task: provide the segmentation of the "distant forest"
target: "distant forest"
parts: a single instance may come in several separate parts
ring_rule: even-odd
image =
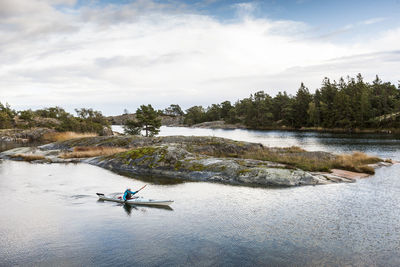
[[[285,92],[279,92],[276,96],[272,97],[263,91],[256,92],[249,97],[237,101],[233,104],[229,101],[225,101],[219,104],[213,104],[205,108],[201,106],[194,106],[183,112],[179,105],[173,104],[164,110],[153,110],[156,116],[178,117],[186,125],[192,125],[204,122],[222,120],[229,124],[240,124],[253,129],[289,129],[310,128],[339,129],[400,129],[400,84],[396,86],[389,82],[382,82],[378,76],[370,83],[365,82],[360,74],[355,78],[347,77],[346,81],[342,78],[333,82],[327,78],[323,79],[321,88],[317,89],[314,94],[310,93],[307,87],[302,83],[295,95],[289,95]],[[72,115],[60,107],[51,107],[34,111],[30,110],[15,111],[7,104],[3,105],[0,101],[0,129],[13,128],[47,127],[62,131],[93,132],[101,133],[110,126],[110,119],[103,116],[101,112],[88,108],[75,109],[77,116]]]
[[[321,88],[317,89],[313,95],[302,82],[295,96],[289,95],[285,92],[279,92],[274,98],[263,91],[256,92],[249,97],[236,101],[233,105],[228,100],[218,104],[213,104],[206,108],[199,106],[194,106],[186,110],[184,117],[184,123],[188,125],[209,121],[223,120],[228,123],[239,123],[254,129],[265,129],[285,127],[292,128],[310,127],[351,129],[360,128],[400,128],[400,84],[396,86],[389,82],[382,82],[378,75],[372,83],[364,82],[363,77],[359,73],[356,78],[347,77],[346,81],[342,78],[333,82],[327,78],[323,79]]]

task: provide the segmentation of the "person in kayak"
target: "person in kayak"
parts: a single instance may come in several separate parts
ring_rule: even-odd
[[[128,188],[124,193],[123,197],[124,201],[134,198],[132,196],[138,192],[140,191],[138,191],[132,192],[130,188]]]
[[[134,192],[131,191],[131,188],[126,189],[126,191],[125,191],[123,196],[123,200],[126,201],[133,198],[132,196],[134,195],[146,187],[146,185],[143,186],[143,187],[138,190]]]

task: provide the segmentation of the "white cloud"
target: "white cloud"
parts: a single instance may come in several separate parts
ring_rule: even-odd
[[[256,7],[255,8],[256,4],[254,3],[249,2],[245,3],[238,3],[233,5],[237,10],[237,12],[239,16],[247,18],[252,15]]]
[[[52,5],[61,5],[74,6],[77,2],[77,0],[49,0],[48,3],[50,3]]]
[[[233,23],[222,23],[210,17],[186,12],[184,8],[162,5],[149,1],[140,1],[123,7],[112,5],[101,7],[92,6],[66,12],[56,9],[52,4],[74,5],[75,1],[6,0],[1,2],[5,16],[0,19],[0,101],[7,101],[15,107],[30,107],[58,105],[70,108],[83,106],[99,108],[108,113],[120,113],[125,107],[133,111],[139,104],[152,103],[161,109],[172,103],[179,103],[186,107],[199,104],[207,104],[244,97],[257,90],[265,90],[273,94],[280,90],[286,90],[293,93],[302,80],[313,90],[318,86],[324,76],[335,78],[360,72],[370,75],[380,74],[388,80],[398,81],[394,69],[398,69],[400,59],[381,52],[396,50],[400,43],[400,28],[388,31],[369,43],[340,44],[319,40],[297,40],[310,27],[302,22],[255,19],[250,16],[251,8],[247,6],[238,6],[248,12],[244,19]],[[19,27],[20,31],[12,31],[11,27]],[[358,55],[375,55],[370,57]]]
[[[363,21],[362,24],[369,25],[378,23],[386,20],[386,18],[382,17],[376,17],[378,18],[373,18]]]

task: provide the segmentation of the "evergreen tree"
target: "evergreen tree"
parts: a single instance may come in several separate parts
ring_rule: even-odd
[[[191,125],[203,122],[205,121],[205,112],[203,107],[201,106],[194,106],[186,110],[186,114],[184,120],[184,124],[189,125]]]
[[[263,128],[272,124],[273,117],[272,110],[272,98],[267,94],[263,91],[258,91],[260,92],[255,93],[253,97],[253,105],[251,106],[252,110],[252,114],[250,118],[248,118],[249,124],[248,122],[248,126],[255,127],[253,126]]]
[[[183,116],[184,114],[184,113],[181,108],[178,104],[171,104],[169,107],[164,110],[164,112],[166,115],[175,116]]]
[[[306,88],[302,82],[301,85],[297,92],[295,99],[293,111],[295,111],[293,115],[295,120],[295,125],[293,126],[298,127],[307,126],[308,122],[309,122],[308,115],[307,110],[308,112],[310,102],[312,101],[312,96],[309,91],[307,87]]]
[[[206,121],[213,121],[220,120],[221,118],[221,106],[217,104],[212,104],[211,106],[207,108],[205,116]]]
[[[136,114],[136,121],[129,120],[125,123],[124,128],[125,133],[135,135],[139,135],[143,129],[146,137],[157,135],[161,126],[161,120],[159,117],[159,113],[149,104],[147,105],[142,105],[137,109]]]
[[[322,86],[319,91],[320,91],[320,100],[319,104],[320,104],[321,123],[323,127],[330,128],[334,127],[335,121],[334,122],[335,109],[333,104],[334,100],[335,97],[338,91],[336,82],[332,84],[328,78],[324,78],[323,83],[322,81]],[[341,78],[339,82],[340,83],[344,83],[344,80]]]
[[[279,92],[272,100],[272,104],[271,109],[273,116],[273,120],[278,124],[288,125],[291,119],[287,111],[291,112],[289,106],[291,105],[291,101],[289,96],[287,94],[285,90],[284,93]]]
[[[139,135],[141,134],[142,126],[138,121],[134,120],[128,120],[126,121],[125,122],[123,126],[124,132],[124,133],[130,135]]]
[[[221,109],[220,112],[220,117],[225,120],[228,120],[230,118],[230,114],[233,108],[230,101],[225,101],[220,104]]]

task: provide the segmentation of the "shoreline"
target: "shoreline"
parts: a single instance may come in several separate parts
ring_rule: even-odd
[[[241,124],[229,124],[221,123],[221,121],[209,122],[205,122],[188,126],[190,125],[163,125],[169,127],[184,127],[193,128],[216,129],[224,129],[229,130],[242,129],[246,130],[267,131],[280,131],[303,132],[311,132],[334,133],[357,134],[371,134],[375,133],[378,134],[382,134],[395,135],[400,134],[400,129],[364,129],[356,128],[352,129],[336,128],[310,127],[295,128],[283,126],[272,126],[268,127],[256,128],[247,127]]]
[[[34,163],[86,163],[104,168],[118,173],[122,172],[140,176],[158,176],[185,181],[203,181],[237,185],[243,185],[260,187],[281,186],[297,186],[355,182],[357,179],[366,177],[371,175],[362,172],[362,170],[370,171],[383,166],[392,166],[390,162],[377,159],[359,167],[357,172],[346,170],[317,171],[308,171],[298,167],[316,160],[335,160],[336,155],[325,152],[309,152],[296,147],[286,148],[269,148],[256,143],[240,142],[224,138],[210,137],[192,137],[178,136],[156,137],[149,138],[136,136],[114,136],[110,137],[87,137],[52,143],[36,147],[22,147],[13,149],[0,153],[0,158],[21,161],[28,161]],[[254,153],[265,153],[273,158],[282,157],[281,162],[254,157]],[[89,156],[81,157],[75,155],[81,151],[89,151]],[[107,148],[119,151],[108,154],[101,152]],[[289,163],[293,157],[298,157],[297,162]],[[286,156],[288,162],[282,161]]]

